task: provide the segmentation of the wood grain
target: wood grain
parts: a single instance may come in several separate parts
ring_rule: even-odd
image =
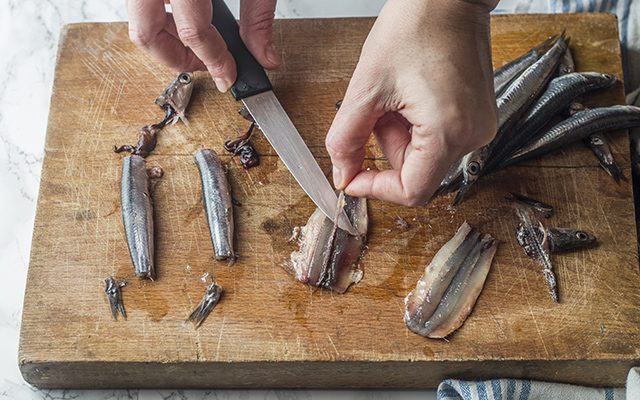
[[[133,142],[138,128],[163,116],[153,101],[173,76],[128,42],[126,23],[69,25],[63,30],[56,72],[22,322],[19,364],[26,381],[41,387],[434,387],[442,377],[484,378],[502,376],[543,379],[594,385],[623,385],[628,367],[640,361],[638,342],[640,331],[640,284],[631,187],[627,181],[617,186],[586,148],[579,144],[525,165],[515,166],[483,179],[459,209],[449,209],[449,196],[420,209],[370,201],[370,241],[364,261],[365,278],[343,296],[297,284],[282,267],[293,248],[287,241],[293,227],[304,223],[314,208],[262,136],[254,141],[263,158],[260,166],[245,172],[236,160],[226,157],[235,198],[242,204],[235,209],[239,260],[233,267],[213,260],[193,152],[207,146],[222,153],[222,142],[246,128],[230,95],[217,94],[207,76],[199,72],[187,124],[166,127],[148,164],[162,166],[166,174],[155,186],[158,281],[135,280],[123,232],[119,202],[121,157],[111,152],[111,145]],[[333,117],[335,101],[342,98],[372,19],[277,20],[276,36],[285,66],[271,75],[276,93],[327,175],[331,168],[322,142]],[[409,332],[402,321],[403,297],[413,288],[425,265],[464,220],[495,236],[501,243],[483,292],[466,324],[447,341],[425,339]],[[566,27],[579,69],[622,75],[615,17],[604,14],[526,15],[492,17],[494,65],[503,63]],[[557,206],[549,225],[578,227],[594,232],[601,242],[597,249],[554,257],[562,304],[552,304],[538,267],[525,256],[514,240],[516,219],[503,193],[514,189]],[[203,294],[202,273],[212,273],[226,290],[219,305],[198,331],[184,321]],[[110,316],[102,282],[109,275],[129,281],[123,292],[129,320],[116,322]],[[615,156],[629,176],[629,144],[626,134],[613,134]],[[621,83],[589,98],[589,104],[623,103]],[[367,165],[388,168],[374,142],[368,144]],[[395,223],[399,217],[409,222],[409,229],[401,232]]]

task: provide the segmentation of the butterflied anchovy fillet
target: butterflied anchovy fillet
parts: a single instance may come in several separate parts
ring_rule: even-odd
[[[155,101],[155,103],[164,109],[167,113],[164,123],[175,123],[179,119],[183,120],[183,122],[186,122],[185,111],[189,104],[193,92],[194,80],[192,75],[186,72],[182,72],[177,76]]]
[[[358,264],[364,250],[368,226],[367,205],[366,199],[345,196],[342,192],[339,197],[339,203],[344,204],[344,209],[350,221],[358,233],[357,237],[353,236],[336,226],[320,209],[316,209],[309,219],[306,225],[301,228],[297,240],[300,249],[291,253],[292,270],[297,280],[315,286],[326,288],[343,294],[352,283],[358,282],[362,277],[363,273]]]
[[[234,227],[233,210],[230,187],[225,170],[221,163],[219,156],[213,150],[207,149],[199,150],[195,155],[195,160],[200,172],[202,187],[203,200],[216,260],[224,260],[228,259],[232,262],[235,261],[235,252],[233,246]]]
[[[630,128],[640,126],[640,108],[635,106],[620,105],[608,107],[596,108],[578,112],[569,118],[557,124],[533,142],[526,145],[502,163],[503,167],[523,160],[542,155],[562,147],[570,143],[581,140],[595,133]]]
[[[554,208],[550,205],[541,201],[537,200],[531,198],[515,192],[511,192],[509,196],[505,197],[508,199],[516,202],[520,204],[528,206],[541,213],[545,218],[549,218],[554,212]]]
[[[597,238],[592,234],[585,231],[572,228],[549,228],[538,226],[535,229],[539,241],[547,240],[550,253],[558,253],[567,252],[572,250],[583,249],[593,247],[597,244]],[[535,257],[534,249],[531,248],[530,244],[523,239],[527,234],[523,231],[525,228],[521,223],[517,229],[516,237],[519,243],[523,248],[526,254],[531,257]]]
[[[564,111],[571,102],[579,96],[592,91],[612,86],[617,79],[612,75],[592,72],[585,73],[573,73],[561,76],[552,80],[546,90],[526,113],[520,122],[518,122],[509,135],[509,141],[495,150],[487,166],[488,170],[498,165],[511,154],[527,142],[534,139],[539,131],[555,116]]]
[[[527,68],[539,59],[542,54],[546,53],[557,37],[557,35],[546,40],[526,53],[501,67],[497,68],[494,72],[494,89],[497,97],[499,96],[512,80],[523,72]]]
[[[154,236],[153,205],[145,159],[136,155],[131,155],[123,158],[123,163],[121,187],[121,198],[122,216],[127,243],[135,271],[135,275],[153,280],[156,275],[154,264]]]
[[[105,287],[104,291],[107,297],[112,316],[114,320],[118,320],[118,315],[121,315],[126,321],[127,317],[122,298],[121,288],[126,284],[123,282],[116,282],[114,278],[110,277],[105,280]]]
[[[605,135],[602,133],[596,133],[583,140],[588,147],[589,147],[596,156],[602,168],[618,183],[622,180],[626,180],[626,178],[621,170],[615,161],[608,142]]]
[[[223,288],[213,281],[206,288],[205,293],[199,304],[192,312],[186,320],[194,323],[197,329],[201,325],[217,304],[223,292]]]
[[[557,303],[559,301],[558,296],[557,283],[550,257],[549,241],[547,237],[547,231],[541,223],[533,220],[528,209],[521,207],[516,207],[517,214],[521,222],[516,232],[516,237],[518,242],[523,248],[526,254],[539,263],[543,268],[542,272],[548,286],[549,293],[553,301]],[[542,233],[542,238],[539,234]]]
[[[496,104],[498,112],[498,130],[492,142],[476,150],[469,155],[465,156],[463,171],[468,173],[464,178],[454,204],[459,204],[470,187],[477,179],[484,169],[485,165],[495,149],[501,148],[510,138],[510,130],[521,116],[544,89],[552,75],[556,71],[560,58],[568,46],[564,34],[555,40],[550,49],[509,84],[502,94],[498,98]],[[470,163],[474,163],[480,166],[480,170],[476,173],[470,173],[470,167]]]
[[[496,240],[489,235],[483,235],[471,227],[465,222],[451,239],[438,251],[413,290],[405,299],[405,307],[404,322],[410,330],[422,336],[433,338],[445,338],[459,328],[471,312],[481,292],[497,248]]]

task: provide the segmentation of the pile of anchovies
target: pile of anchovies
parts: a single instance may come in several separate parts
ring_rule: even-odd
[[[569,46],[569,40],[563,33],[550,38],[515,60],[497,69],[494,73],[494,83],[498,114],[498,129],[495,138],[488,144],[467,154],[452,166],[441,183],[436,195],[458,191],[453,204],[460,204],[471,186],[481,177],[504,167],[558,150],[573,142],[583,141],[590,147],[604,169],[618,182],[625,178],[614,160],[604,132],[612,131],[640,126],[640,107],[619,105],[589,109],[579,104],[579,97],[594,91],[612,86],[616,80],[613,75],[595,72],[576,72]]]

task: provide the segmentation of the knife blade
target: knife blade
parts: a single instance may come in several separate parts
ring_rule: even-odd
[[[342,229],[356,236],[358,234],[343,210],[339,215],[338,221],[335,221],[338,202],[338,197],[307,146],[273,92],[271,84],[264,70],[245,46],[240,36],[237,22],[223,0],[212,0],[213,10],[213,18],[212,22],[226,43],[229,50],[236,62],[238,76],[230,91],[235,99],[243,102],[266,137],[285,165],[306,193],[322,212]]]

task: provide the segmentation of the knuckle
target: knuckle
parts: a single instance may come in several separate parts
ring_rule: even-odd
[[[129,29],[129,36],[131,41],[137,46],[144,49],[148,48],[156,36],[148,32],[134,29]]]
[[[177,32],[180,39],[186,47],[192,47],[197,46],[203,43],[206,39],[208,34],[207,29],[200,28],[194,27],[180,27]]]

